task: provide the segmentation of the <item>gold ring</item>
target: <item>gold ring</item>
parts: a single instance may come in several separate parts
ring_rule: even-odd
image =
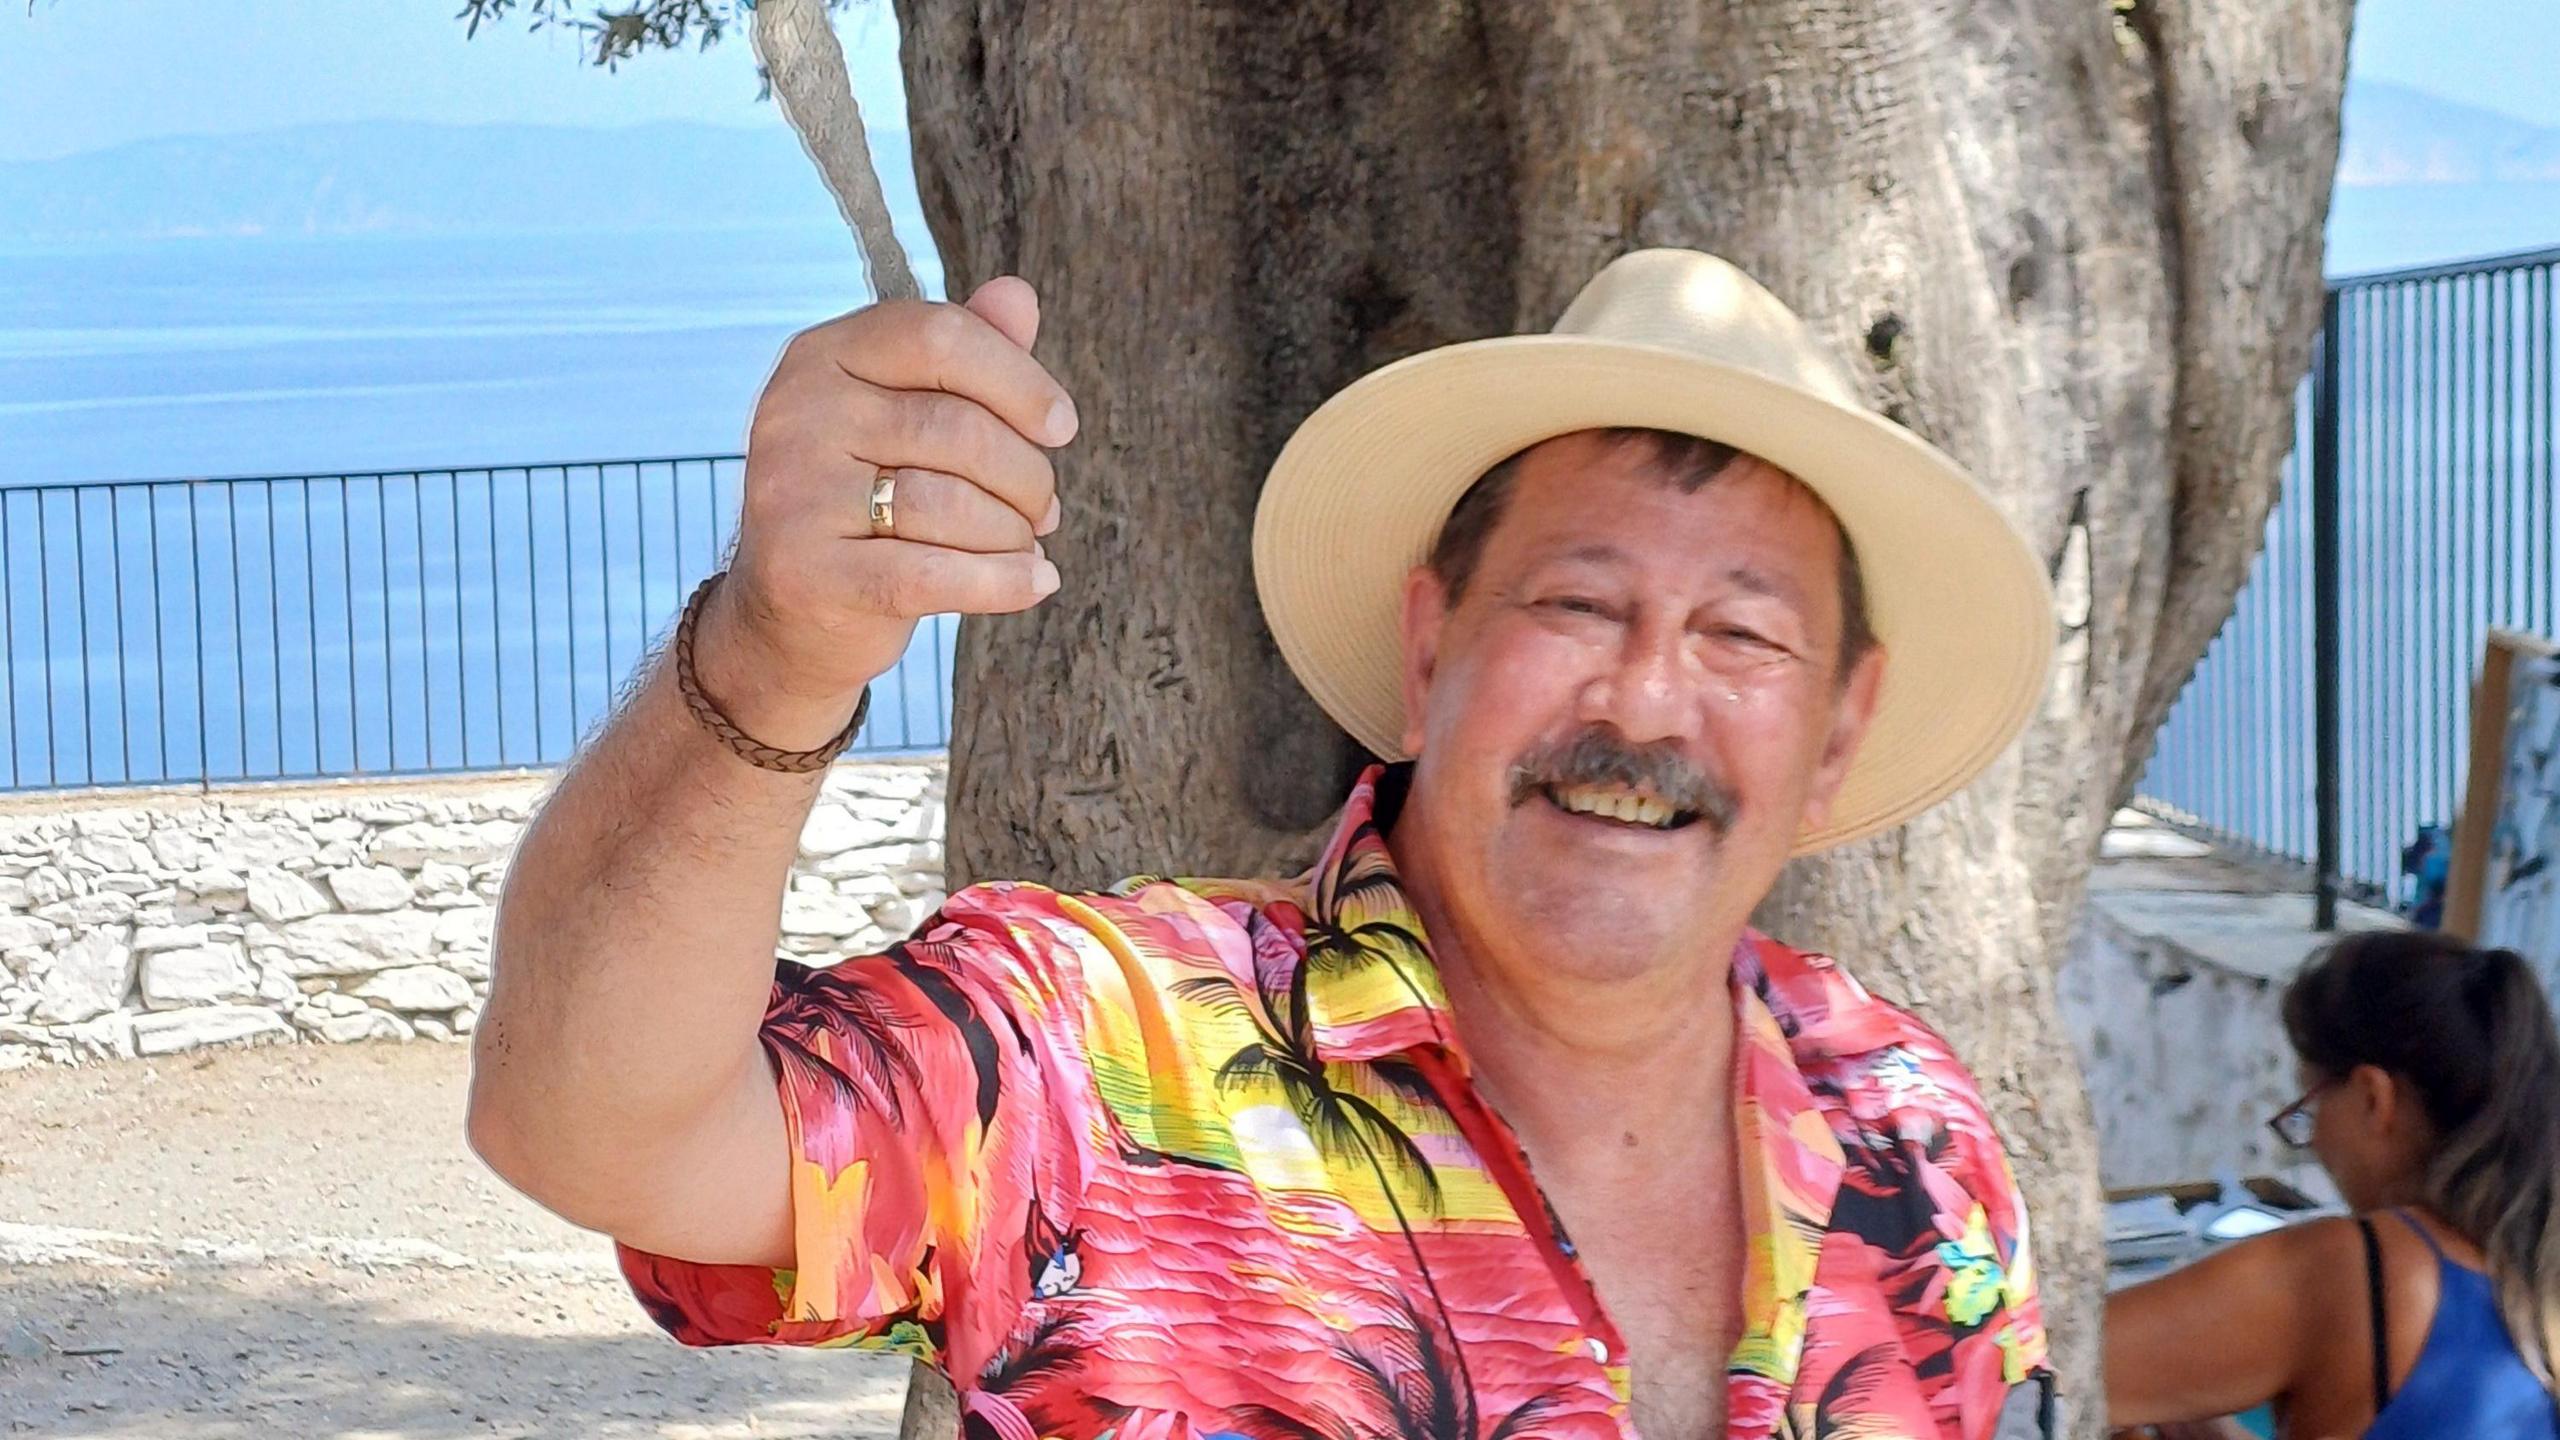
[[[881,537],[895,537],[894,499],[895,472],[883,468],[872,482],[869,498],[869,519],[873,535]]]

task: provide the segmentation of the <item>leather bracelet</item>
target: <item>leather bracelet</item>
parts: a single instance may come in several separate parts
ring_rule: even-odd
[[[866,685],[851,719],[840,733],[817,748],[799,751],[783,750],[755,740],[729,719],[704,693],[695,668],[694,641],[700,615],[710,593],[726,572],[714,572],[699,585],[685,605],[673,642],[676,685],[694,719],[733,754],[760,769],[787,774],[805,774],[824,769],[851,745],[867,717],[870,693]]]

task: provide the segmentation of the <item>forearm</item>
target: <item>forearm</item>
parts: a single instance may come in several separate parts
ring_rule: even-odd
[[[507,1178],[537,1193],[556,1187],[625,1193],[616,1169],[650,1166],[709,1115],[734,1108],[741,1085],[768,1085],[757,1037],[772,978],[781,899],[821,774],[787,775],[756,768],[733,755],[692,717],[663,656],[563,778],[523,838],[499,903],[491,995],[477,1034],[471,1118],[473,1142]],[[726,623],[716,591],[695,647],[705,691],[748,732],[780,746],[816,745],[844,723],[853,702],[786,699],[759,682],[758,663]],[[556,1208],[576,1208],[575,1195],[536,1194]]]

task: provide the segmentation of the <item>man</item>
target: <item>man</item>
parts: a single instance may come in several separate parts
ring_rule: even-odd
[[[1608,266],[1549,335],[1479,341],[1407,359],[1358,382],[1311,417],[1274,466],[1256,523],[1256,574],[1275,639],[1328,713],[1391,764],[1361,779],[1315,869],[1298,881],[1135,882],[1108,896],[999,883],[959,893],[908,942],[820,973],[773,962],[779,900],[821,767],[924,613],[1022,610],[1060,583],[1037,541],[1060,523],[1046,452],[1075,434],[1072,402],[1031,357],[1037,304],[1020,281],[994,281],[961,306],[878,306],[797,337],[757,407],[735,563],[689,605],[675,645],[545,805],[508,880],[471,1104],[472,1141],[499,1172],[562,1215],[615,1236],[642,1302],[686,1343],[850,1344],[911,1352],[954,1376],[971,1437],[1518,1437],[2013,1436],[2049,1433],[2051,1402],[2022,1208],[1974,1085],[1938,1038],[1834,967],[1749,931],[1746,920],[1791,855],[1885,829],[1963,785],[2011,741],[2043,685],[2052,625],[2041,567],[1951,461],[1868,411],[1798,319],[1732,266],[1694,252],[1642,251]]]

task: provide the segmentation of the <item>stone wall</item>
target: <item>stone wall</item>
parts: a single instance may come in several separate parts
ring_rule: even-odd
[[[215,1044],[458,1038],[471,1032],[487,989],[492,909],[511,850],[552,776],[516,775],[187,790],[69,792],[0,800],[0,1070],[48,1060],[150,1056]],[[805,830],[782,916],[782,953],[817,964],[870,949],[905,933],[942,899],[943,774],[941,760],[844,763],[833,769]]]
[[[2283,989],[2313,951],[2338,937],[2312,930],[2313,902],[2290,877],[2271,877],[2230,862],[2202,845],[2128,813],[2110,835],[2058,982],[2060,1009],[2077,1047],[2097,1124],[2103,1184],[2113,1191],[2212,1180],[2224,1175],[2277,1175],[2319,1195],[2326,1191],[2315,1170],[2274,1138],[2265,1121],[2298,1096],[2300,1085],[2280,1016]],[[2338,920],[2344,930],[2400,925],[2390,913],[2342,903]]]

